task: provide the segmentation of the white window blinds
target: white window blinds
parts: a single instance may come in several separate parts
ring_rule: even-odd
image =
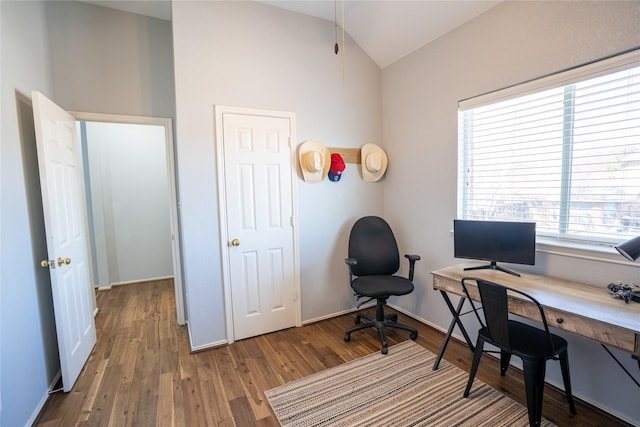
[[[603,243],[617,243],[622,239],[640,234],[640,53],[627,54],[461,102],[459,116],[459,163],[458,218],[470,219],[535,221],[538,235],[562,239]]]

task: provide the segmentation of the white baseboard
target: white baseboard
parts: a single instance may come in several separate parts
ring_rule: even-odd
[[[363,305],[359,308],[353,308],[334,313],[319,317],[311,319],[306,320],[301,323],[304,325],[314,323],[320,321],[329,319],[340,316],[346,314],[352,313],[363,309],[371,307],[375,307],[375,303],[371,303]]]
[[[26,427],[34,425],[37,418],[44,407],[47,401],[49,396],[49,392],[47,391],[42,398],[35,408],[35,409],[32,415],[26,423],[25,426]]]
[[[61,371],[59,370],[48,387],[47,391],[35,407],[34,411],[29,419],[25,425],[25,427],[34,425],[49,397],[61,377]]]
[[[193,353],[218,347],[229,344],[228,340],[224,339],[218,341],[197,346],[193,346],[193,342],[189,326],[189,322],[187,320],[186,324],[188,336],[189,350],[190,353]]]
[[[127,281],[119,282],[115,282],[110,284],[109,287],[120,286],[134,284],[145,283],[155,281],[160,281],[165,280],[172,279],[175,277],[173,276],[164,276],[160,277],[152,278],[147,278],[143,279]]]
[[[399,312],[420,322],[442,332],[446,334],[446,329],[441,327],[440,326],[429,321],[416,315],[405,310],[392,304],[388,304],[388,306]],[[464,338],[457,334],[453,333],[452,336],[463,342]]]

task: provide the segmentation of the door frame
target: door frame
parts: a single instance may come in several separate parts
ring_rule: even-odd
[[[223,114],[232,114],[267,117],[284,118],[289,120],[290,130],[289,146],[291,163],[290,162],[291,184],[292,212],[294,271],[294,289],[296,297],[295,305],[295,326],[301,326],[301,297],[300,288],[297,204],[297,163],[295,153],[295,132],[296,128],[295,113],[271,110],[256,109],[221,105],[214,105],[214,115],[216,156],[219,224],[220,240],[220,250],[222,261],[222,270],[225,310],[225,315],[227,342],[231,344],[235,341],[232,298],[230,277],[229,256],[230,245],[227,227],[228,223],[226,210],[227,202],[226,191],[223,125]]]
[[[179,220],[178,210],[179,206],[177,199],[175,166],[174,145],[172,120],[168,118],[108,114],[70,111],[69,113],[78,121],[92,122],[115,123],[150,125],[160,126],[164,127],[165,138],[166,162],[168,183],[170,220],[171,232],[172,252],[177,323],[182,326],[186,323],[185,314],[184,297],[182,277],[181,250]]]

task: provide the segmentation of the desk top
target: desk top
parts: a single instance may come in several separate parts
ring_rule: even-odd
[[[560,327],[600,341],[614,344],[607,336],[604,340],[580,330],[571,330],[568,324],[563,326],[563,318],[582,318],[583,324],[575,327],[580,329],[587,325],[595,323],[611,325],[613,329],[607,329],[605,333],[609,335],[617,335],[624,328],[635,335],[635,344],[630,348],[631,343],[617,346],[638,354],[640,345],[640,303],[632,302],[626,303],[621,299],[611,296],[605,286],[600,287],[558,278],[542,275],[518,272],[522,277],[517,277],[507,273],[496,270],[488,269],[465,271],[463,268],[484,265],[480,263],[472,262],[452,266],[433,271],[435,289],[443,290],[462,296],[462,288],[459,281],[464,277],[475,277],[488,280],[521,290],[538,300],[545,308],[550,325]]]

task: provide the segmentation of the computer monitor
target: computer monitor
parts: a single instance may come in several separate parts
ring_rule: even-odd
[[[503,271],[518,276],[518,274],[497,265],[498,262],[503,262],[530,265],[535,265],[535,256],[536,226],[535,222],[488,221],[480,220],[466,220],[454,219],[454,257],[458,258],[473,259],[489,261],[490,263],[484,266],[466,268],[468,270],[488,268]]]

